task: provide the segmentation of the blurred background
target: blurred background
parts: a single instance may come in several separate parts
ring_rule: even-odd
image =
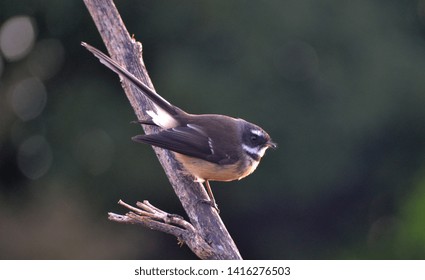
[[[425,0],[371,0],[349,1],[327,0],[247,1],[166,1],[116,0],[116,4],[130,33],[143,43],[145,62],[157,91],[174,104],[192,113],[217,113],[240,117],[260,125],[270,133],[279,148],[268,152],[256,172],[242,181],[227,183],[212,182],[212,187],[221,210],[221,216],[245,259],[425,259]],[[0,259],[196,259],[187,247],[179,247],[174,237],[140,227],[108,222],[107,212],[125,213],[116,203],[120,199],[130,203],[145,199],[167,212],[185,215],[150,146],[132,142],[130,138],[143,132],[139,126],[130,123],[135,117],[115,74],[105,68],[79,45],[82,40],[104,50],[100,37],[82,1],[28,0],[17,1],[3,0],[0,4]]]

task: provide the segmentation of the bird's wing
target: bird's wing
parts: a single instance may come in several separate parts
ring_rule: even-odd
[[[213,143],[212,139],[208,137],[201,127],[191,124],[187,125],[164,130],[163,130],[158,133],[146,135],[139,135],[132,138],[135,141],[148,144],[173,151],[185,155],[201,159],[215,163],[231,163],[230,160],[222,155],[218,154],[214,151]]]
[[[176,152],[185,155],[210,161],[214,159],[214,151],[211,146],[211,139],[206,135],[202,129],[195,125],[190,125],[185,126],[176,127],[160,131],[159,133],[144,135],[138,135],[132,138],[134,141],[141,142]]]

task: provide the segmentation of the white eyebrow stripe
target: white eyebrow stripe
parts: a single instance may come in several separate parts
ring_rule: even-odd
[[[261,130],[253,129],[251,129],[251,133],[256,135],[259,136],[263,136],[264,134]]]

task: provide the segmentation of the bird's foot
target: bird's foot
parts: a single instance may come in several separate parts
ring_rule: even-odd
[[[215,203],[215,201],[203,199],[199,200],[200,203],[207,204],[213,208],[216,209],[217,213],[220,214],[220,211],[218,207],[217,203]]]

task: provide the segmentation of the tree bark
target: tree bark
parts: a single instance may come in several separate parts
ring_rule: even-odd
[[[206,203],[199,203],[203,200],[208,200],[208,196],[202,184],[194,182],[194,178],[186,173],[175,159],[172,153],[165,149],[153,148],[177,196],[190,219],[190,223],[176,215],[169,214],[152,206],[146,201],[138,204],[138,208],[119,202],[124,206],[132,210],[124,216],[110,213],[109,218],[114,221],[125,223],[137,223],[153,229],[175,235],[182,242],[188,245],[193,252],[201,259],[241,259],[240,253],[216,210]],[[83,0],[92,17],[111,57],[151,88],[154,88],[144,64],[142,57],[142,44],[131,38],[112,0]],[[133,108],[138,119],[147,119],[146,111],[152,109],[152,104],[145,96],[126,80],[122,80],[122,85],[130,103]],[[144,131],[148,134],[157,132],[158,128],[151,126],[143,126]]]

